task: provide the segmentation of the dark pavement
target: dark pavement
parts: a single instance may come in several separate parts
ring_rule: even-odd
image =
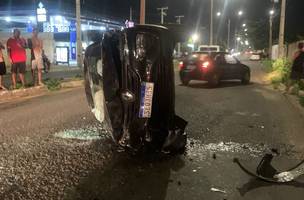
[[[281,170],[289,169],[303,158],[304,142],[304,119],[302,114],[290,104],[285,96],[260,83],[263,75],[257,62],[248,62],[253,72],[253,83],[245,87],[237,82],[223,82],[219,88],[209,89],[204,82],[191,82],[189,87],[181,86],[176,76],[176,112],[189,122],[187,130],[189,136],[188,149],[186,155],[175,157],[164,156],[160,157],[152,156],[132,156],[125,152],[120,152],[93,117],[88,108],[85,98],[83,89],[77,89],[52,93],[46,96],[15,102],[0,104],[0,169],[0,199],[68,199],[95,200],[124,199],[141,200],[145,199],[162,200],[202,200],[228,200],[247,199],[272,200],[285,199],[302,200],[304,195],[304,178],[287,185],[276,185],[262,182],[254,179],[246,174],[233,163],[233,158],[237,157],[250,169],[254,171],[264,153],[268,152],[273,148],[277,148],[281,155],[275,158],[274,165]],[[212,192],[211,188],[219,189],[223,192]]]

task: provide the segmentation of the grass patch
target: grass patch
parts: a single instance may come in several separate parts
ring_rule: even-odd
[[[61,81],[58,79],[45,79],[44,82],[48,89],[48,90],[52,91],[56,91],[61,89]]]

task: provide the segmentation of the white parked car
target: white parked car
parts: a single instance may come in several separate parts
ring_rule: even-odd
[[[250,57],[250,60],[253,61],[257,61],[261,60],[261,55],[257,53],[253,53]]]

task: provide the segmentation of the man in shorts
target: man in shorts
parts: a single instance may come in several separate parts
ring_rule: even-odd
[[[7,74],[6,73],[6,66],[5,64],[3,55],[2,50],[6,48],[4,46],[0,41],[0,90],[6,90],[6,89],[3,84],[3,75]]]
[[[42,80],[42,71],[44,67],[43,64],[43,44],[42,40],[38,38],[38,29],[36,28],[34,28],[32,34],[31,43],[30,47],[31,46],[32,64],[32,74],[33,82],[36,86],[35,73],[36,68],[38,72],[38,84],[39,86],[43,85]]]
[[[25,49],[27,45],[25,39],[20,37],[21,33],[19,29],[14,29],[13,33],[13,37],[9,38],[7,42],[7,48],[8,56],[12,66],[11,68],[12,76],[12,88],[16,90],[16,79],[17,73],[19,73],[19,77],[23,87],[25,87],[25,79],[24,75],[26,71],[26,53]]]

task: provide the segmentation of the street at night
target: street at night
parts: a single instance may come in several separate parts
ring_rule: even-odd
[[[137,0],[0,0],[0,200],[286,200],[304,200],[304,29],[302,25],[304,2],[298,0]]]
[[[223,82],[219,88],[209,89],[204,82],[196,82],[190,83],[189,87],[181,86],[176,73],[176,107],[177,113],[189,121],[189,126],[186,131],[189,135],[187,149],[185,155],[177,156],[147,156],[139,155],[133,156],[119,148],[112,142],[110,137],[93,117],[87,105],[83,87],[66,91],[62,91],[49,95],[0,104],[1,116],[1,146],[0,177],[1,199],[147,199],[266,199],[301,199],[304,194],[304,180],[299,178],[296,182],[277,185],[260,181],[253,178],[244,173],[233,161],[235,157],[239,158],[248,168],[254,171],[264,153],[276,149],[280,155],[274,159],[274,166],[279,166],[280,170],[288,169],[298,163],[302,156],[304,140],[303,131],[304,127],[303,116],[284,95],[261,83],[263,73],[260,70],[261,66],[255,62],[248,62],[253,72],[253,83],[245,87],[237,82]],[[223,192],[213,192],[211,188],[218,189]]]

